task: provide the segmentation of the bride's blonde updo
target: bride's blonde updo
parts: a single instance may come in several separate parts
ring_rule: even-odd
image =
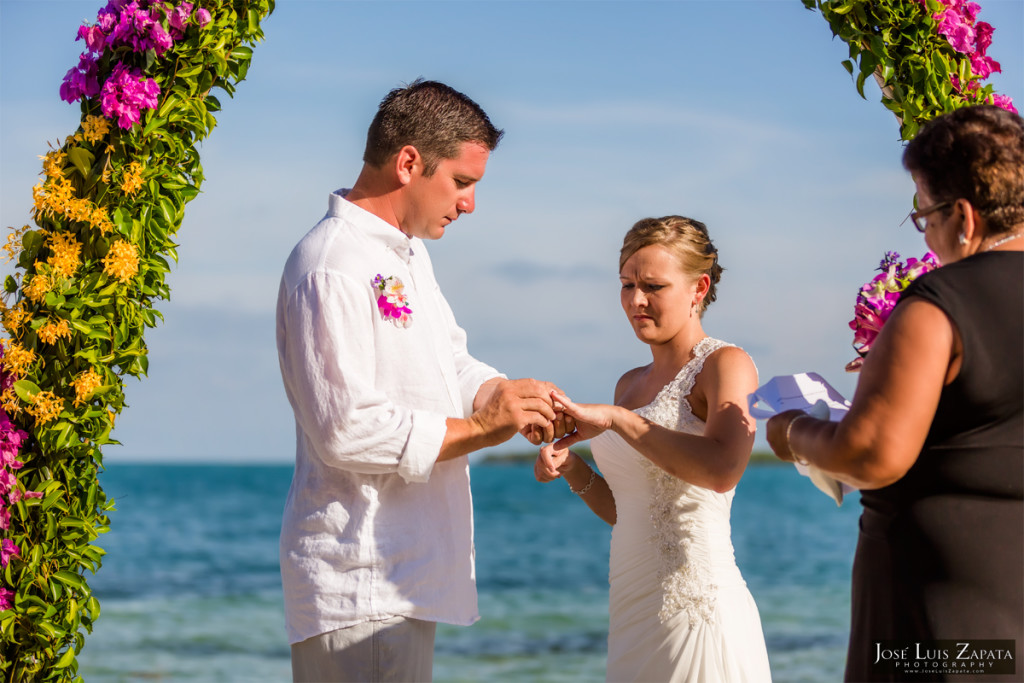
[[[645,218],[637,222],[626,234],[620,254],[619,269],[620,273],[626,261],[635,253],[645,247],[655,245],[663,246],[676,256],[684,274],[694,280],[704,273],[710,277],[710,288],[701,303],[700,314],[716,299],[716,286],[719,281],[723,269],[718,263],[718,254],[708,234],[707,227],[701,222],[681,216],[672,215],[659,218]]]

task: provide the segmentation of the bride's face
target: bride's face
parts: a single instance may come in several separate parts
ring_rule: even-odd
[[[698,285],[683,272],[677,257],[665,247],[658,245],[650,245],[637,250],[624,264],[620,273],[621,291],[620,297],[622,306],[638,338],[647,344],[658,344],[670,341],[696,316],[691,316],[691,307],[696,297]]]

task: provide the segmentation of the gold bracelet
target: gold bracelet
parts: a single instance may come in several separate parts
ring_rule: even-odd
[[[809,465],[809,463],[805,458],[801,458],[794,450],[791,441],[791,432],[793,425],[801,419],[816,419],[805,413],[795,417],[788,423],[786,431],[786,441],[795,462],[805,466]]]
[[[595,481],[596,477],[596,472],[591,468],[591,474],[587,485],[580,490],[574,490],[568,480],[566,482],[571,492],[581,496],[587,493],[590,489]]]

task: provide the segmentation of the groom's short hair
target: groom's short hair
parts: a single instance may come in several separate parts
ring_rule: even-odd
[[[407,86],[393,89],[381,102],[374,118],[369,127],[363,161],[374,168],[380,168],[406,145],[415,147],[423,159],[425,176],[432,175],[441,159],[458,158],[461,145],[467,142],[478,143],[493,152],[505,132],[495,127],[481,107],[467,96],[440,82],[418,79]]]

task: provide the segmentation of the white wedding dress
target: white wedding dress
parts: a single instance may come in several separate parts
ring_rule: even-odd
[[[720,493],[678,480],[654,465],[613,431],[606,431],[591,441],[593,454],[615,497],[617,521],[612,530],[610,561],[610,616],[607,681],[734,683],[770,681],[770,669],[757,607],[735,562],[731,539],[730,510],[734,492]],[[662,426],[692,434],[703,434],[704,422],[692,414],[687,398],[708,354],[729,344],[706,337],[695,346],[694,357],[650,404],[634,412]]]

